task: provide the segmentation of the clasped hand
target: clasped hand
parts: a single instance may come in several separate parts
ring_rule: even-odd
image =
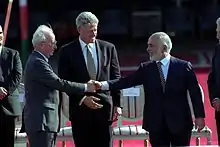
[[[99,100],[100,102],[100,99],[93,96],[85,96],[84,99],[83,103],[88,107],[91,109],[99,109],[103,107],[103,105],[98,103]],[[102,85],[101,82],[93,80],[89,80],[91,81],[87,82],[87,91],[90,92],[97,92],[95,91],[100,90]],[[119,107],[114,107],[114,116],[113,121],[117,121],[119,116],[121,116],[122,112],[121,108]]]
[[[87,92],[96,92],[96,91],[101,89],[101,83],[97,81],[93,80],[91,80],[87,82]]]
[[[96,97],[92,96],[86,96],[82,99],[84,99],[83,102],[85,105],[91,109],[99,109],[103,107],[103,105],[98,103],[99,100],[100,102],[100,99]],[[91,80],[87,82],[87,90],[85,91],[90,92],[94,92],[92,93],[96,92],[96,91],[101,89],[101,83],[97,81]]]
[[[0,100],[4,99],[8,92],[7,91],[4,87],[0,87]]]

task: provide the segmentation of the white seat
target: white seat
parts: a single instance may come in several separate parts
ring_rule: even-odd
[[[145,130],[141,128],[143,127],[139,125],[129,125],[127,126],[123,126],[114,128],[113,130],[113,134],[114,138],[116,138],[120,140],[124,140],[128,137],[131,137],[132,135],[132,139],[134,138],[136,140],[144,140],[146,139],[146,135],[149,133]]]
[[[140,96],[136,97],[125,96],[121,95],[121,103],[123,108],[122,112],[122,116],[120,117],[119,118],[117,127],[113,128],[113,138],[119,140],[119,147],[122,147],[123,142],[121,141],[124,140],[144,140],[145,147],[148,145],[149,133],[143,129],[142,130],[142,125],[122,125],[122,120],[125,120],[131,122],[135,122],[139,120],[142,120],[143,116],[144,101],[145,99],[144,91],[143,86],[137,86],[134,88],[139,88],[140,92]],[[120,92],[123,93],[123,92],[124,91]]]
[[[15,125],[15,144],[21,143],[26,144],[27,142],[27,134],[25,133],[19,133],[21,128],[22,122],[22,116],[20,116],[16,118],[15,123],[16,127]],[[24,84],[22,83],[20,83],[18,88],[19,92],[19,99],[21,103],[21,107],[23,110],[24,104],[24,100],[23,102],[24,98],[24,92],[25,94],[24,88]]]
[[[60,131],[57,136],[57,140],[60,141],[62,141],[62,147],[65,147],[66,146],[66,142],[64,141],[71,141],[73,140],[72,133],[72,128],[70,127],[66,127],[66,124],[69,119],[69,98],[67,94],[63,92],[62,93],[62,106],[61,121],[61,127]]]
[[[196,138],[196,145],[199,146],[200,144],[200,139],[201,137],[205,137],[207,140],[207,145],[211,145],[211,137],[212,133],[211,129],[207,126],[203,127],[205,128],[199,132],[196,130],[195,125],[192,130],[191,138],[192,136],[192,138]],[[194,113],[191,100],[190,97],[189,91],[187,94],[188,96],[188,100],[192,116],[193,119],[195,119]],[[204,92],[202,87],[201,86],[202,85],[198,85],[200,86],[200,90],[201,90],[203,103],[204,103]]]
[[[64,145],[65,143],[65,141],[69,140],[67,141],[73,140],[72,134],[72,130],[71,127],[64,127],[60,129],[60,131],[57,135],[57,139],[58,141],[62,141],[63,143]]]
[[[25,133],[19,133],[21,128],[16,128],[15,131],[15,143],[26,143],[27,141],[27,134]]]

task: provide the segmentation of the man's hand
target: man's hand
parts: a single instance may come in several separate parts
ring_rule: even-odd
[[[219,112],[220,110],[220,99],[217,99],[213,101],[212,104],[215,110]]]
[[[87,82],[87,92],[96,92],[96,86],[93,80],[91,80]]]
[[[95,86],[95,90],[100,90],[101,89],[101,85],[102,85],[101,82],[98,81],[95,81],[95,80],[91,80],[87,83],[92,84],[93,86]],[[93,88],[94,88],[94,87]]]
[[[96,86],[96,90],[100,90],[102,85],[101,82],[97,81],[92,81],[95,86]]]
[[[199,132],[205,127],[205,122],[204,118],[196,118],[195,121],[195,125]]]
[[[98,101],[101,99],[91,96],[85,96],[85,99],[83,101],[84,104],[91,109],[99,109],[103,107],[103,105],[99,104],[96,102],[94,101]]]
[[[114,107],[114,108],[113,112],[114,110],[113,116],[114,114],[113,118],[113,122],[118,120],[118,117],[122,115],[122,109],[119,107]]]
[[[5,99],[6,94],[7,96],[7,91],[4,87],[0,87],[0,99],[1,101],[4,97]]]

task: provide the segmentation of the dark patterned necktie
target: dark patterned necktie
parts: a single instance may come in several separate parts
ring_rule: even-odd
[[[88,46],[86,46],[87,52],[87,67],[90,77],[92,80],[96,80],[96,75],[97,73],[96,72],[95,63],[91,52]]]
[[[163,90],[164,93],[165,89],[165,85],[166,83],[162,69],[161,65],[162,67],[162,63],[161,62],[157,62],[157,65],[160,76],[161,83]]]

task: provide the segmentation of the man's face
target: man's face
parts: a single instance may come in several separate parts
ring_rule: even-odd
[[[97,35],[97,29],[98,25],[96,24],[87,24],[78,28],[78,31],[80,35],[80,37],[86,44],[90,43],[94,43]]]
[[[148,46],[147,50],[149,54],[150,58],[150,60],[157,61],[161,60],[164,56],[164,51],[166,46],[163,45],[158,38],[154,37],[150,37],[148,41]]]
[[[45,55],[48,57],[52,56],[57,47],[56,44],[57,43],[55,37],[56,36],[52,33],[49,34],[45,36],[47,36],[47,40],[46,41],[42,43],[42,50],[43,50]]]
[[[0,24],[0,46],[4,45],[3,44],[4,37],[3,34],[2,26]]]

